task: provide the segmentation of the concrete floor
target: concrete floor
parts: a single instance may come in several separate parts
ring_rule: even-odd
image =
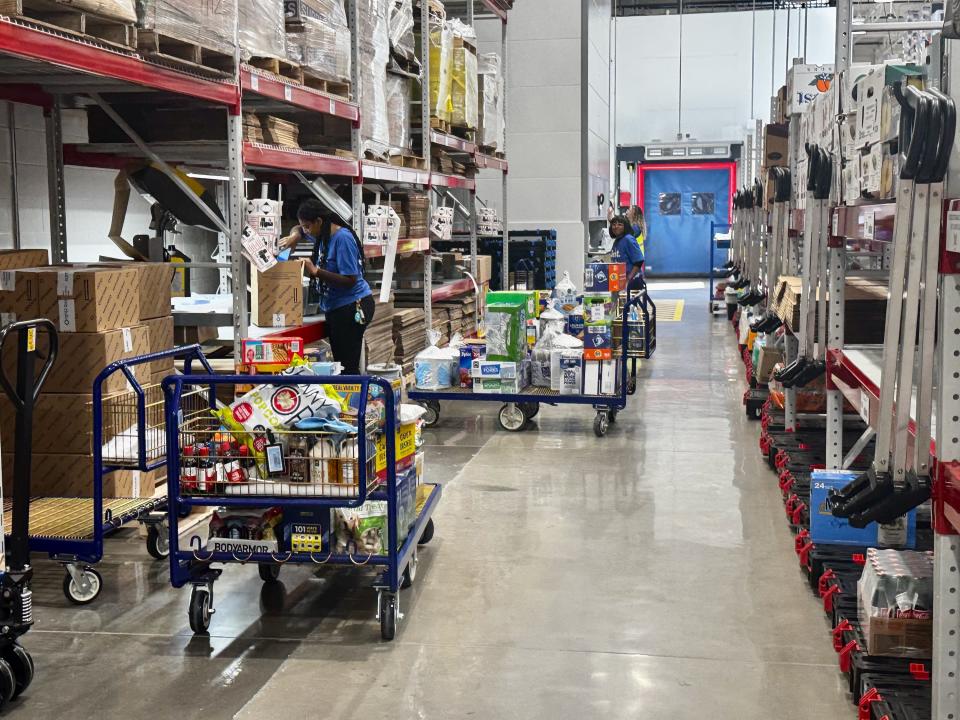
[[[24,640],[36,659],[37,681],[5,714],[8,718],[204,718],[307,718],[389,720],[646,718],[661,720],[853,719],[821,609],[801,579],[774,478],[757,451],[758,427],[744,418],[742,368],[727,322],[707,318],[705,291],[653,291],[654,297],[686,297],[684,321],[661,324],[658,354],[644,369],[637,394],[605,440],[593,436],[589,409],[544,408],[534,430],[516,435],[496,430],[492,405],[445,407],[441,428],[427,433],[427,478],[446,484],[433,543],[422,551],[417,585],[401,597],[405,619],[393,644],[380,643],[373,594],[361,573],[314,573],[308,568],[284,568],[279,593],[265,591],[253,567],[230,566],[217,586],[217,609],[209,637],[192,637],[187,620],[188,591],[170,589],[166,565],[150,561],[133,533],[112,541],[102,569],[106,588],[94,606],[69,607],[60,592],[61,568],[40,559],[35,587],[36,627]]]

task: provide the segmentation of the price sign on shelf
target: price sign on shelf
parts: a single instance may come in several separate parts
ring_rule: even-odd
[[[255,74],[251,74],[250,78],[251,84],[251,89],[254,91],[259,91],[259,77]]]
[[[870,409],[871,397],[865,390],[861,389],[860,394],[859,413],[864,422],[869,425],[870,421]]]
[[[288,102],[292,101],[292,87],[289,85],[284,85],[284,99]]]
[[[863,233],[864,239],[873,240],[875,236],[875,210],[865,210],[863,213]]]
[[[839,237],[839,210],[834,210],[832,214],[832,237]]]

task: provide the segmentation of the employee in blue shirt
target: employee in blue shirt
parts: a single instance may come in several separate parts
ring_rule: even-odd
[[[307,199],[298,208],[299,227],[281,241],[281,247],[294,247],[301,238],[313,243],[312,258],[304,261],[304,271],[319,291],[321,309],[325,312],[326,330],[334,360],[342,364],[344,374],[359,375],[363,338],[366,328],[373,321],[375,304],[371,289],[364,277],[362,244],[352,229],[315,199]]]
[[[628,287],[638,274],[642,280],[644,257],[636,238],[631,234],[629,221],[623,215],[617,215],[610,220],[610,234],[614,241],[611,253],[611,259],[615,262],[625,263],[627,267],[627,281]]]

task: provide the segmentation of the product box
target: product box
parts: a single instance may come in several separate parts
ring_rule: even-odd
[[[583,363],[583,395],[615,395],[617,382],[619,362],[612,360],[593,360],[585,359]]]
[[[852,528],[846,519],[834,517],[826,503],[830,490],[840,490],[861,473],[852,471],[838,471],[814,470],[811,479],[810,502],[810,537],[813,542],[817,543],[877,547],[892,547],[911,548],[915,546],[916,538],[916,509],[912,510],[904,517],[892,523],[881,526],[873,522],[864,529]]]
[[[172,310],[171,289],[177,269],[176,265],[169,263],[139,262],[122,263],[105,262],[80,265],[75,263],[75,267],[133,269],[138,273],[139,302],[139,320],[146,320],[170,315]]]
[[[395,464],[398,469],[412,465],[419,441],[421,431],[419,423],[408,423],[398,427],[395,438]],[[386,479],[387,458],[386,437],[382,432],[376,440],[376,470],[377,478],[382,481]]]
[[[492,268],[493,258],[488,255],[483,255],[477,254],[477,271],[475,279],[478,285],[483,285],[490,282],[492,278]],[[472,265],[472,256],[466,256],[463,260],[468,270]]]
[[[764,345],[759,347],[758,358],[754,366],[754,371],[756,379],[758,383],[765,384],[769,382],[774,366],[783,361],[783,353],[778,349]]]
[[[473,387],[473,367],[475,362],[479,362],[480,358],[483,357],[483,347],[478,345],[464,345],[460,347],[459,374],[460,387],[465,388],[469,388]]]
[[[298,356],[302,357],[304,353],[304,346],[302,338],[283,338],[243,339],[241,352],[244,365],[255,367],[258,371],[266,373],[277,372],[289,366],[294,357]]]
[[[39,308],[39,281],[36,269],[28,269],[4,270],[0,271],[0,326],[23,320],[35,319],[41,316]]]
[[[583,366],[583,359],[579,350],[564,350],[560,352],[558,380],[560,394],[568,395],[580,393],[582,388]]]
[[[261,327],[286,327],[300,325],[303,321],[303,263],[297,259],[279,263],[264,273],[258,272],[251,272],[251,322]]]
[[[764,153],[763,168],[768,169],[774,167],[785,167],[789,164],[788,160],[789,148],[788,128],[784,125],[769,124],[764,127]]]
[[[100,333],[60,333],[59,338],[59,355],[43,387],[44,393],[73,393],[92,390],[95,378],[107,365],[118,360],[147,354],[149,345],[149,332],[143,325]],[[10,377],[15,377],[16,355],[15,343],[9,342],[4,349],[2,360],[4,369]],[[128,386],[125,376],[119,372],[114,374],[104,383],[103,392],[108,393],[126,390]],[[139,380],[145,381],[149,374],[145,366],[133,366],[131,369]],[[45,334],[38,332],[38,350],[45,353],[47,349]]]
[[[527,303],[524,299],[515,301],[501,301],[494,303],[488,303],[485,313],[486,343],[486,355],[489,360],[521,361],[527,353],[526,331]]]
[[[605,321],[597,323],[586,323],[584,330],[584,350],[609,349],[613,349],[612,330],[612,321]]]
[[[530,348],[534,347],[539,338],[540,332],[540,325],[538,320],[534,319],[528,319],[526,325],[526,337],[527,343]]]
[[[615,304],[610,292],[585,292],[583,298],[583,319],[586,324],[606,323],[613,321],[615,310]]]
[[[585,268],[584,275],[584,292],[617,292],[626,288],[627,269],[625,263],[592,263]]]
[[[172,316],[166,316],[144,321],[143,325],[147,328],[149,340],[149,348],[148,352],[152,353],[170,350],[174,347],[174,321]],[[172,372],[175,363],[171,356],[165,359],[157,360],[147,363],[148,371],[151,375],[163,372]]]
[[[82,332],[87,333],[103,332],[138,325],[140,318],[139,274],[132,269],[71,266],[53,266],[37,271],[39,290],[39,311],[42,316],[51,319],[62,333]]]
[[[817,65],[796,63],[788,70],[787,77],[788,110],[789,114],[801,114],[817,95],[827,91],[832,83],[834,75],[834,68],[832,64]]]
[[[45,266],[49,264],[49,256],[47,250],[38,250],[30,249],[28,250],[0,250],[0,271],[41,267]]]
[[[521,302],[525,303],[526,318],[538,318],[540,313],[539,295],[537,291],[514,291],[488,291],[486,295],[486,301],[488,305],[506,302],[508,303]]]
[[[88,454],[51,454],[34,452],[32,456],[32,470],[31,492],[32,496],[49,497],[92,497],[94,492],[93,457]],[[103,497],[108,498],[123,498],[150,497],[154,495],[157,483],[166,476],[166,468],[161,468],[148,473],[125,470],[111,472],[103,477]],[[4,452],[2,457],[3,475],[2,481],[4,497],[11,497],[13,493],[14,475],[13,469],[14,454]]]

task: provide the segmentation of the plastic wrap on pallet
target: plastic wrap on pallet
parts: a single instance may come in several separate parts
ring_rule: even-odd
[[[135,23],[137,19],[135,0],[73,0],[69,4],[71,8],[81,11],[86,11],[125,22]]]
[[[387,115],[389,134],[389,143],[392,150],[407,151],[411,149],[410,114],[410,101],[412,80],[403,76],[388,74],[386,80]]]
[[[453,41],[453,32],[450,24],[440,17],[431,14],[429,39],[430,116],[449,122],[452,114],[451,80]]]
[[[934,597],[933,576],[934,570],[932,553],[885,549],[869,548],[862,575],[858,583],[858,600],[860,619],[867,642],[867,651],[870,655],[921,658],[930,658],[932,648],[932,616]]]
[[[413,0],[390,0],[389,25],[389,31],[390,49],[393,56],[399,60],[401,64],[407,67],[413,66],[414,70],[419,70],[419,61],[416,56],[415,45],[413,9]]]
[[[384,156],[389,152],[390,140],[387,106],[387,75],[386,70],[389,59],[388,5],[390,0],[358,0],[360,21],[359,36],[361,65],[359,69],[359,98],[361,118],[361,133],[363,150],[377,156]]]
[[[299,64],[312,74],[323,79],[347,83],[351,82],[351,32],[348,26],[343,0],[311,0],[310,6],[322,17],[304,16],[297,30],[286,33],[286,50],[288,60]]]
[[[462,23],[458,20],[453,20],[450,25],[454,35],[452,56],[451,87],[451,125],[476,130],[478,123],[478,61],[476,51],[476,35],[473,28]]]
[[[222,2],[210,0],[137,0],[137,20],[139,28],[226,54],[233,54],[235,46],[235,35],[237,20],[236,5],[232,2]]]
[[[286,56],[286,39],[283,3],[278,0],[240,0],[239,5],[240,18],[239,29],[239,41],[242,59],[247,60],[253,57],[268,57],[282,59]]]
[[[478,63],[480,102],[479,132],[478,143],[482,146],[496,148],[501,151],[504,146],[504,137],[505,127],[503,97],[505,91],[500,58],[496,53],[486,53],[479,56]]]

